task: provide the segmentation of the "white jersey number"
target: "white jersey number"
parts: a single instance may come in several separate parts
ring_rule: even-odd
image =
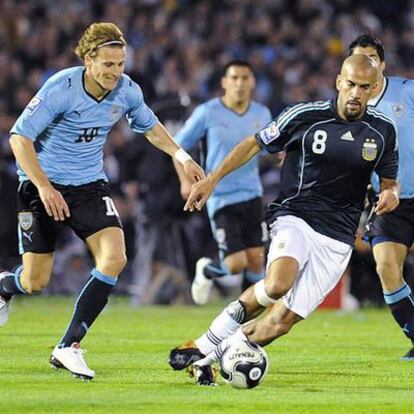
[[[115,216],[119,217],[119,214],[112,199],[108,196],[105,196],[101,198],[105,201],[106,207],[106,215],[109,216]]]
[[[324,153],[326,148],[327,132],[323,130],[316,130],[314,134],[314,140],[312,144],[312,151],[316,154],[322,154]]]

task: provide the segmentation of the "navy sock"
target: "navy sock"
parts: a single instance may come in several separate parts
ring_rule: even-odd
[[[0,281],[0,296],[7,300],[11,299],[15,294],[26,294],[26,292],[23,288],[20,283],[20,275],[24,267],[20,266],[14,272],[10,272],[10,275],[3,277]]]
[[[222,277],[228,274],[228,272],[224,264],[220,264],[220,262],[218,261],[214,261],[205,266],[204,269],[204,274],[207,279],[211,279],[218,278]]]
[[[410,287],[405,283],[400,288],[392,292],[384,293],[384,298],[390,309],[394,318],[398,324],[402,329],[405,335],[414,342],[414,299]]]
[[[243,272],[243,274],[242,291],[246,290],[246,289],[252,285],[253,285],[264,278],[264,274],[262,272],[258,273],[245,269]]]
[[[108,301],[108,297],[112,290],[116,282],[116,278],[105,275],[93,268],[91,276],[80,293],[75,304],[74,314],[65,334],[59,344],[59,347],[66,347],[70,346],[74,343],[79,343],[86,334],[97,317],[104,308]]]

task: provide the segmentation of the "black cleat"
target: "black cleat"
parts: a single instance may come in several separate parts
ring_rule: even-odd
[[[414,345],[405,355],[400,358],[401,360],[408,361],[414,361]]]
[[[171,350],[169,356],[168,362],[171,367],[175,370],[182,370],[189,366],[195,362],[205,357],[205,356],[197,347],[194,341],[191,340]]]
[[[197,385],[204,386],[216,386],[218,385],[215,381],[217,370],[212,367],[213,366],[207,365],[199,365],[193,364],[191,370],[194,377]]]

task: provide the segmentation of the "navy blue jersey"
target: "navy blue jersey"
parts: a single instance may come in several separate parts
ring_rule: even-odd
[[[353,121],[347,121],[340,118],[337,113],[335,101],[321,101],[318,102],[298,104],[284,111],[278,118],[256,134],[257,143],[271,153],[286,151],[281,180],[281,191],[278,198],[269,205],[270,219],[274,220],[277,216],[292,215],[302,218],[316,231],[327,236],[352,245],[362,210],[367,187],[374,171],[382,178],[396,179],[398,167],[398,154],[396,130],[392,120],[369,106],[361,119]]]

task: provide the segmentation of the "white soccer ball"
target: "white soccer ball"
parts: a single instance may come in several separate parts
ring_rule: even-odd
[[[258,345],[245,340],[243,340],[228,345],[219,361],[220,365],[220,372],[225,382],[229,383],[232,387],[245,389],[248,388],[254,388],[262,382],[267,373],[269,365],[268,357],[264,349]]]

